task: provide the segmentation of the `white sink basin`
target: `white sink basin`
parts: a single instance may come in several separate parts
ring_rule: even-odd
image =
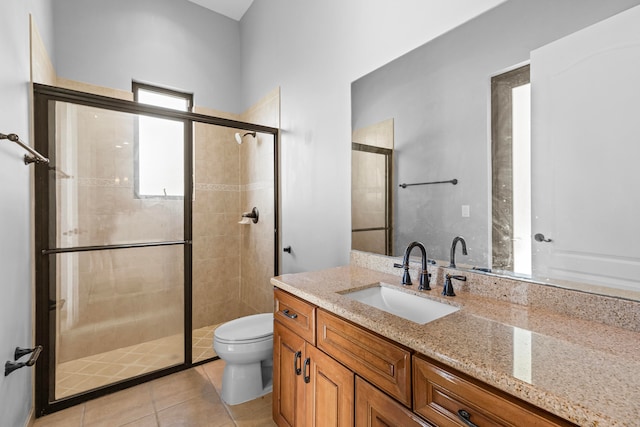
[[[382,310],[395,315],[420,324],[425,324],[444,316],[460,310],[454,306],[436,301],[420,296],[404,292],[394,287],[386,286],[382,283],[374,286],[356,291],[344,293],[343,295],[347,297]]]

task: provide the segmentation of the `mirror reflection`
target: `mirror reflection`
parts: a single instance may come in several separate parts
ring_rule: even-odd
[[[640,300],[640,246],[633,237],[640,235],[640,226],[633,213],[640,209],[640,196],[634,189],[634,159],[640,158],[638,118],[640,107],[630,94],[638,92],[640,37],[633,23],[640,19],[640,1],[538,1],[510,0],[352,83],[352,222],[352,248],[399,257],[410,241],[421,240],[427,248],[429,258],[448,262],[453,238],[463,235],[468,245],[468,257],[458,254],[457,265],[491,270],[495,274],[504,274]],[[361,145],[388,149],[391,165],[362,158]],[[404,184],[448,181],[456,178],[457,183],[400,187]]]

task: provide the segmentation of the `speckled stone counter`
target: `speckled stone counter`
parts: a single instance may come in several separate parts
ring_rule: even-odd
[[[397,275],[352,265],[315,272],[282,275],[272,279],[272,284],[307,301],[517,397],[581,426],[640,426],[640,332],[589,320],[525,301],[516,303],[482,295],[473,291],[475,277],[456,289],[457,297],[440,296],[444,268],[429,267],[433,274],[431,291],[417,291],[417,286],[402,287]],[[339,293],[371,286],[380,282],[395,286],[402,290],[461,307],[459,311],[423,325],[400,318],[346,297]],[[529,299],[528,293],[539,291],[532,288],[525,292],[521,290],[519,298]],[[638,304],[631,304],[627,310],[637,311]]]

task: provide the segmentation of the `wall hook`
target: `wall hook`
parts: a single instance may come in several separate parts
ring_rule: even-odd
[[[538,242],[551,242],[554,240],[546,238],[543,233],[538,233],[534,235],[534,239]]]

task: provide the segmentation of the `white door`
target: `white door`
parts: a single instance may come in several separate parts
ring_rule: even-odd
[[[532,234],[541,233],[548,241],[533,240],[533,276],[577,281],[628,289],[640,289],[640,7],[636,7],[534,51],[531,57],[532,117]]]

